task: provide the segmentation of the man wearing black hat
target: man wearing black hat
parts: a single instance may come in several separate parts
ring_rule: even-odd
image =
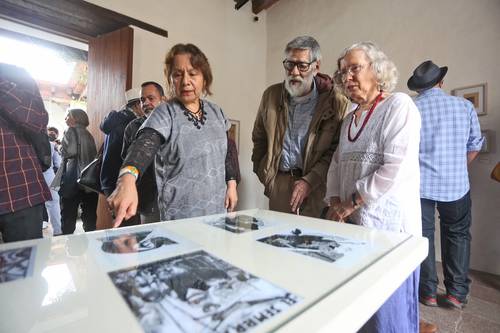
[[[420,163],[421,181],[420,191],[421,195],[422,227],[423,235],[429,239],[429,254],[421,265],[419,290],[420,302],[428,306],[437,306],[436,293],[438,283],[435,264],[434,234],[435,226],[435,208],[437,207],[440,218],[442,259],[446,294],[444,300],[448,306],[461,309],[466,304],[470,281],[468,277],[470,250],[471,200],[467,166],[477,155],[482,145],[482,138],[476,112],[472,103],[464,99],[446,94],[441,88],[448,68],[438,66],[429,60],[419,65],[414,71],[407,84],[409,89],[418,92],[415,102],[421,114],[421,138],[419,159]]]

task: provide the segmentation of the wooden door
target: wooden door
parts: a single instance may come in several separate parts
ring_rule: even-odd
[[[89,40],[88,66],[89,70],[87,97],[87,109],[90,121],[89,130],[94,137],[99,147],[103,140],[103,134],[99,129],[99,125],[102,119],[112,110],[117,110],[125,104],[125,91],[131,88],[132,79],[133,47],[133,29],[129,27],[125,27],[120,29]]]
[[[89,46],[88,63],[89,73],[87,91],[87,110],[90,122],[88,129],[92,134],[99,149],[103,141],[104,136],[99,127],[101,120],[112,110],[117,110],[125,104],[125,91],[131,88],[132,77],[133,49],[133,29],[129,27],[125,27],[120,29],[89,40]],[[97,229],[106,229],[112,227],[112,218],[108,209],[104,196],[100,194],[97,211]]]

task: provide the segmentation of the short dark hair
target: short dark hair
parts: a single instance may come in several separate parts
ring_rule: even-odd
[[[177,44],[173,46],[167,54],[165,58],[164,66],[164,73],[166,77],[168,86],[172,88],[172,83],[170,79],[172,74],[174,59],[175,55],[186,54],[190,54],[190,59],[191,65],[196,69],[201,71],[205,82],[204,91],[206,94],[211,95],[212,93],[210,89],[213,79],[210,65],[206,56],[198,47],[193,44],[187,43],[189,44]]]
[[[48,128],[47,126],[47,131],[52,131],[56,133],[58,136],[59,134],[59,130],[55,127],[49,126]]]
[[[151,81],[147,81],[141,84],[141,88],[143,88],[149,85],[154,85],[157,90],[162,97],[165,96],[163,87],[159,84],[157,82]]]

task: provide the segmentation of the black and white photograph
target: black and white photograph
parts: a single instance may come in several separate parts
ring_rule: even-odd
[[[194,252],[134,267],[129,269],[110,272],[109,276],[136,317],[145,332],[248,332],[285,311],[300,301],[300,297],[234,266],[203,251]]]
[[[219,217],[212,220],[206,220],[205,223],[218,228],[234,233],[243,233],[262,229],[271,225],[271,223],[264,220],[260,218],[248,215],[240,214],[228,214],[225,216]]]
[[[139,264],[175,256],[181,253],[191,252],[200,249],[199,245],[169,230],[157,226],[153,227],[149,226],[135,231],[115,229],[106,231],[103,238],[102,234],[94,238],[89,236],[89,246],[94,254],[95,259],[106,272],[114,271],[130,267],[132,262]]]
[[[12,281],[25,278],[32,275],[35,256],[35,252],[36,252],[34,247],[24,247],[20,248],[2,251],[0,253],[0,283]]]
[[[287,233],[276,234],[263,238],[257,240],[276,247],[282,248],[304,255],[323,260],[327,262],[332,263],[359,250],[365,243],[363,242],[323,233],[306,230],[302,230],[297,228]]]
[[[163,246],[169,246],[167,245],[177,244],[175,241],[163,235],[159,235],[151,230],[144,231],[111,235],[97,240],[102,242],[101,248],[103,252],[117,254],[132,253],[149,251],[157,249]]]

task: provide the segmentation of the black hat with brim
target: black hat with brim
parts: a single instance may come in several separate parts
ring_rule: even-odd
[[[448,67],[440,67],[435,64],[430,60],[428,60],[419,65],[414,71],[412,76],[408,79],[407,85],[410,90],[415,91],[425,90],[431,88],[441,81],[447,73]]]

